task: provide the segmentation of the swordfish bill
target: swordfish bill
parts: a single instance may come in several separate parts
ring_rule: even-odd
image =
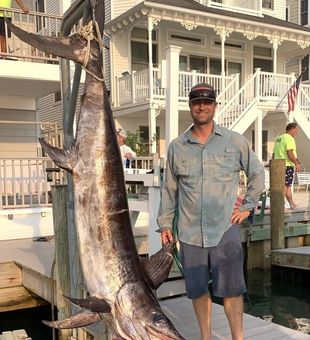
[[[97,41],[91,40],[89,54],[87,50],[87,40],[76,33],[68,38],[44,37],[26,32],[7,22],[13,33],[26,42],[41,50],[85,65],[87,70],[75,142],[70,148],[62,150],[51,146],[41,139],[40,144],[58,166],[72,173],[74,186],[75,214],[80,259],[89,298],[85,299],[69,298],[71,302],[82,308],[80,312],[65,320],[46,322],[49,326],[57,328],[70,328],[81,327],[104,319],[112,332],[114,339],[142,340],[171,339],[179,340],[184,338],[180,335],[161,309],[155,295],[154,291],[167,277],[173,261],[172,254],[172,244],[165,247],[145,261],[140,260],[135,243],[130,218],[121,157],[116,135],[114,122],[107,91],[104,82],[97,77],[102,77],[102,52]],[[95,9],[96,18],[103,13],[103,0],[98,0]],[[103,22],[99,22],[99,30],[103,32]]]

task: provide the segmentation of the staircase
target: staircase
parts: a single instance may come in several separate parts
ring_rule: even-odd
[[[227,95],[227,89],[220,93],[218,97],[219,107],[216,119],[219,125],[243,134],[260,115],[265,116],[270,112],[275,112],[282,113],[288,120],[287,105],[287,93],[295,80],[292,76],[281,74],[276,74],[267,72],[263,72],[259,69],[256,69],[255,73],[247,79],[244,85],[229,98]],[[296,121],[307,137],[308,141],[310,140],[310,85],[301,84],[299,90],[298,96],[295,109],[291,117]]]

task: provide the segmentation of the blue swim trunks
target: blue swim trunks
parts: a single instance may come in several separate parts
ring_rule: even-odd
[[[195,299],[200,297],[208,292],[208,286],[209,280],[212,280],[212,290],[214,295],[222,298],[239,296],[246,292],[243,269],[243,256],[239,226],[233,225],[229,230],[225,232],[220,242],[217,246],[213,247],[204,248],[180,242],[180,253],[181,261],[185,278],[186,289],[188,298]]]
[[[285,180],[285,185],[287,186],[291,186],[293,182],[294,178],[294,167],[290,166],[288,166],[286,167]]]

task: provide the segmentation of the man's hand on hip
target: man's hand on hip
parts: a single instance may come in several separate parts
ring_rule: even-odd
[[[243,211],[239,211],[239,209],[234,209],[233,214],[232,212],[231,223],[234,224],[240,224],[250,215],[250,211],[247,210]]]

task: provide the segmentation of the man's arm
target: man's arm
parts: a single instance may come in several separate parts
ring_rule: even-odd
[[[178,181],[176,176],[173,170],[173,148],[170,144],[168,151],[166,169],[165,177],[165,181],[161,191],[161,200],[157,220],[159,227],[157,231],[161,233],[161,238],[163,245],[173,241],[172,225],[177,205],[178,185]]]
[[[124,157],[130,160],[135,160],[137,156],[136,152],[133,151],[130,147],[126,145],[123,151],[124,151]]]
[[[264,190],[265,186],[265,173],[264,168],[262,164],[254,153],[250,148],[246,140],[245,139],[243,145],[241,149],[241,166],[245,173],[247,177],[247,188],[244,199],[242,203],[238,210],[241,212],[250,211],[257,206],[261,194]]]
[[[287,150],[287,154],[290,161],[295,164],[296,171],[299,172],[301,169],[301,165],[300,161],[296,158],[293,152],[293,150]]]
[[[24,13],[29,13],[29,11],[27,7],[23,4],[22,0],[15,0],[18,6],[22,9]]]

